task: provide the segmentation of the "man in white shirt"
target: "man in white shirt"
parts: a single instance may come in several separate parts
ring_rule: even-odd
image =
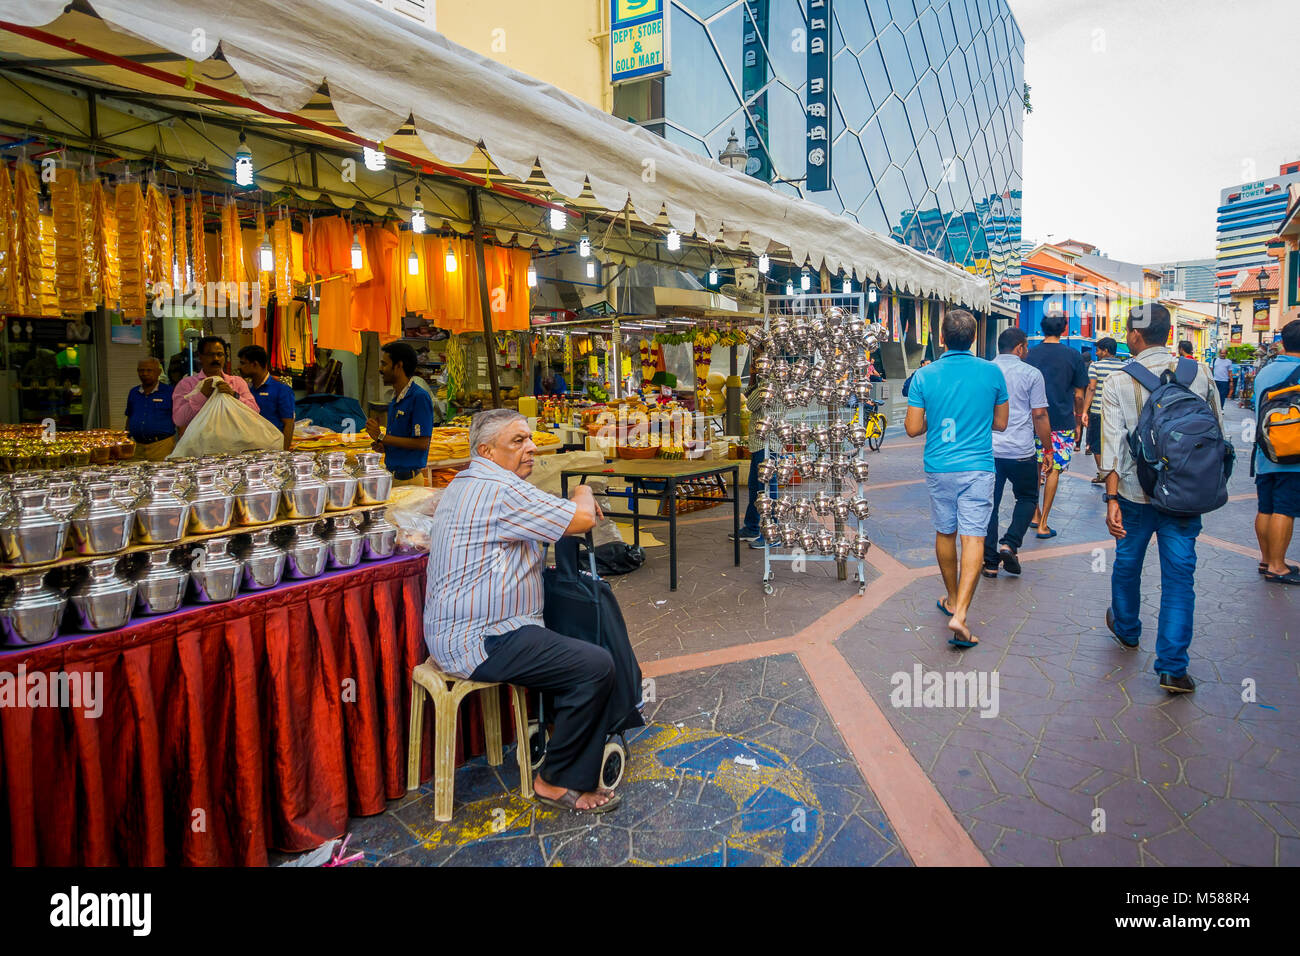
[[[1043,447],[1050,447],[1051,431],[1044,377],[1041,372],[1023,361],[1028,349],[1026,332],[1013,326],[1003,330],[998,339],[999,354],[993,361],[1004,374],[1009,398],[1008,424],[1004,431],[992,433],[995,471],[993,509],[984,546],[984,577],[997,577],[999,563],[1011,574],[1018,575],[1022,571],[1017,555],[1037,504],[1038,492],[1038,470],[1036,466],[1035,435]],[[1015,499],[1013,515],[1005,535],[998,539],[998,516],[1004,485],[1009,479]],[[1052,466],[1049,460],[1044,462],[1043,472]]]
[[[1220,348],[1213,364],[1213,379],[1220,396],[1220,407],[1226,405],[1230,390],[1232,367],[1232,361],[1227,357],[1225,348]]]

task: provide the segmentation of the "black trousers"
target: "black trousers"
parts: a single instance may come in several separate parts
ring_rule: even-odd
[[[470,676],[472,680],[515,684],[546,693],[555,729],[549,740],[546,759],[539,772],[544,782],[582,792],[594,790],[598,783],[603,752],[611,717],[608,711],[614,680],[614,665],[610,653],[602,647],[562,635],[540,626],[528,625],[506,634],[485,638],[486,659]]]
[[[1220,381],[1216,379],[1215,386],[1219,393],[1221,408],[1225,405],[1227,401],[1231,383],[1230,381]]]
[[[1038,503],[1038,468],[1034,455],[1021,459],[995,458],[995,473],[993,507],[984,547],[985,564],[996,563],[999,543],[1004,544],[1018,551]],[[998,535],[999,510],[1005,481],[1010,481],[1015,499],[1015,504],[1011,521],[1006,533],[999,542]]]

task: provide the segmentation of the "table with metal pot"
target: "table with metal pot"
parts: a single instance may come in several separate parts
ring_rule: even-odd
[[[205,604],[231,600],[237,593],[267,590],[282,581],[312,579],[329,569],[344,570],[394,554],[397,532],[384,515],[393,480],[376,452],[356,455],[274,452],[4,475],[0,480],[0,645],[30,647],[70,633],[117,630],[133,619],[174,612],[186,603]]]

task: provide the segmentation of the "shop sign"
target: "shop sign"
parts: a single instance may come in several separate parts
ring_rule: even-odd
[[[671,72],[669,63],[668,20],[665,8],[665,0],[611,0],[610,62],[611,66],[611,83],[616,84],[636,79],[666,75]]]
[[[1230,326],[1230,333],[1231,343],[1238,344],[1242,342],[1243,327],[1241,324],[1234,324]]]
[[[744,8],[743,61],[744,102],[748,105],[746,116],[745,147],[749,155],[745,171],[749,175],[766,182],[772,178],[768,153],[762,144],[767,142],[769,131],[767,93],[757,91],[763,90],[768,78],[768,59],[766,45],[768,38],[769,0],[751,0]]]
[[[808,7],[809,27],[807,45],[807,70],[808,84],[806,97],[807,133],[806,149],[807,173],[806,189],[812,193],[831,189],[831,148],[830,135],[831,125],[832,37],[830,26],[832,15],[832,0],[809,0]]]
[[[1258,182],[1247,184],[1241,188],[1239,201],[1243,201],[1258,198],[1264,195],[1265,189],[1265,181],[1258,181]]]
[[[1253,322],[1252,331],[1257,332],[1270,330],[1270,316],[1269,312],[1270,300],[1266,298],[1253,300]]]

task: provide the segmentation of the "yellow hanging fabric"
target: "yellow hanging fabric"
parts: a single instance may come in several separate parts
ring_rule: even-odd
[[[94,239],[99,270],[99,283],[102,300],[106,308],[114,310],[120,308],[120,271],[118,253],[117,221],[114,206],[109,202],[102,184],[96,180],[92,188],[92,198],[94,210]]]
[[[144,200],[140,189],[135,183],[125,182],[118,185],[115,192],[115,207],[118,230],[119,267],[121,279],[120,295],[122,311],[126,318],[135,319],[144,318],[146,285],[148,279],[146,268],[146,239],[143,226],[144,210]]]
[[[274,286],[278,299],[282,303],[292,297],[292,278],[293,272],[291,232],[291,222],[287,216],[280,216],[274,223],[271,236],[273,248],[274,268]]]
[[[19,162],[15,171],[15,244],[17,251],[15,257],[16,306],[21,314],[36,315],[40,313],[41,259],[39,202],[39,189],[34,168],[30,163]]]
[[[9,175],[7,163],[0,163],[0,312],[17,311],[16,306],[15,262],[16,246],[15,240],[16,232],[13,212],[14,202],[12,181]]]
[[[178,191],[173,203],[174,211],[174,251],[175,255],[174,280],[174,287],[183,292],[189,282],[188,265],[188,245],[186,221],[185,200],[183,195]]]

